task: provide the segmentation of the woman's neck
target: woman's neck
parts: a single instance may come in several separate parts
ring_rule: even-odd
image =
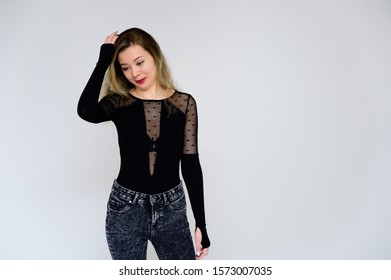
[[[156,85],[144,90],[137,87],[134,88],[130,90],[130,93],[134,96],[140,99],[153,100],[158,100],[167,98],[173,94],[174,90],[168,89],[164,89],[161,87]]]

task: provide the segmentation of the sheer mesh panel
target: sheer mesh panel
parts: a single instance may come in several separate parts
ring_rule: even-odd
[[[188,102],[186,112],[185,136],[183,152],[185,154],[197,154],[198,152],[197,135],[198,124],[197,113],[196,103],[194,99],[190,96]]]
[[[170,103],[176,107],[177,108],[181,110],[183,114],[186,114],[187,107],[189,99],[189,95],[177,92],[175,94],[168,99]]]
[[[184,141],[183,154],[198,154],[197,131],[198,127],[198,123],[197,110],[196,103],[193,97],[187,94],[177,92],[170,98],[170,102],[178,108],[186,115],[186,119]]]
[[[159,138],[160,134],[160,126],[161,106],[161,102],[151,102],[143,101],[146,124],[146,127],[147,133],[152,142],[152,146],[154,146],[154,142]],[[149,158],[150,174],[152,175],[154,174],[154,170],[156,159],[157,154],[156,151],[150,151],[149,154]]]
[[[146,123],[147,133],[151,140],[155,141],[159,138],[160,134],[160,126],[161,106],[161,102],[148,102],[144,101],[143,104],[144,104],[144,108]]]

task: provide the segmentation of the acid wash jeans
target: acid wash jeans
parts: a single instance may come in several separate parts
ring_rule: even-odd
[[[107,207],[106,226],[106,234],[108,245],[113,260],[145,260],[147,256],[147,248],[148,240],[152,243],[160,260],[195,260],[195,252],[186,212],[186,203],[185,194],[182,183],[172,189],[159,194],[146,194],[133,191],[120,185],[114,180]]]

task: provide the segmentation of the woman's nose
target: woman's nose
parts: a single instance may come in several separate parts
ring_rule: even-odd
[[[133,69],[132,74],[133,77],[136,78],[139,76],[140,72],[138,69]]]

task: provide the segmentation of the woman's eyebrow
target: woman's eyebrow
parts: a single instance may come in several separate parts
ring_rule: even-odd
[[[138,59],[143,57],[144,56],[140,56],[136,58],[132,61],[135,62],[137,61],[135,60],[139,60]],[[119,65],[128,65],[128,63],[122,63]]]
[[[140,56],[138,57],[133,60],[134,62],[140,58],[142,58],[142,56]]]

